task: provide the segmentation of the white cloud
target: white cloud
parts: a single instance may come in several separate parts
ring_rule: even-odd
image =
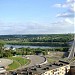
[[[59,13],[61,14],[57,14],[56,17],[74,17],[74,14],[70,13]]]
[[[55,4],[55,7],[59,7],[59,8],[64,9],[63,12],[58,13],[56,16],[56,18],[60,17],[62,18],[59,18],[57,22],[53,23],[54,26],[56,26],[56,30],[58,26],[58,29],[64,30],[62,31],[66,33],[67,32],[71,32],[69,31],[74,32],[74,21],[73,17],[74,19],[75,6],[75,1],[74,3],[75,0],[66,0],[66,2],[61,4]],[[58,6],[56,6],[56,5],[57,5]],[[65,12],[65,10],[66,10],[66,11]]]
[[[62,4],[55,4],[54,7],[62,7]]]
[[[74,24],[74,22],[68,18],[66,18],[65,21],[66,22],[70,24]]]
[[[75,0],[67,0],[65,3],[61,4],[62,3],[56,4],[55,3],[54,7],[67,8],[65,9],[72,10],[74,13],[75,11]]]
[[[73,23],[70,19],[66,18],[68,19],[60,19],[60,20],[53,23],[52,24],[54,27],[57,33],[58,31],[62,32],[61,31],[65,33],[67,33],[68,31],[68,33],[72,32],[73,34],[74,30],[74,27]]]
[[[61,21],[54,23],[48,23],[50,24],[44,23],[45,24],[36,22],[22,23],[4,23],[4,25],[0,25],[0,34],[15,34],[15,33],[20,34],[33,34],[31,33],[36,34],[43,34],[56,33],[64,33],[64,32],[67,33],[68,31],[73,32],[73,25],[72,25],[67,21],[61,20]],[[2,22],[2,24],[3,24],[3,23]],[[65,31],[63,31],[63,30],[64,30]],[[9,32],[10,33],[8,33],[8,32]]]
[[[59,13],[56,15],[56,18],[58,18],[58,21],[56,21],[55,23],[53,23],[54,26],[58,26],[55,29],[58,27],[58,29],[60,29],[63,30],[63,32],[67,33],[66,32],[70,32],[71,31],[71,32],[74,32],[74,12],[75,12],[75,0],[65,0],[65,2],[64,3],[55,4],[54,7],[57,7],[60,8],[62,10],[63,9],[63,12],[61,12],[59,11]],[[58,17],[59,17],[59,18]],[[60,18],[61,17],[61,18]]]
[[[75,13],[75,1],[73,5],[72,4],[70,10]]]
[[[60,19],[60,21],[57,21],[51,24],[57,25],[57,27],[60,26],[60,27],[64,27],[68,26],[69,28],[69,26],[73,27],[74,25],[74,21],[68,18],[64,18],[66,19]]]
[[[72,0],[67,0],[67,2],[70,2]]]
[[[75,2],[75,0],[67,0],[67,2]]]

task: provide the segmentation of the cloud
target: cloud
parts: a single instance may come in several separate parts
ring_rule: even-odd
[[[72,11],[74,14],[75,10],[75,0],[67,0],[66,2],[61,4],[62,3],[55,4],[54,7],[65,8],[68,10]]]
[[[66,8],[69,7],[69,4],[65,3],[66,4],[62,4],[58,3],[59,4],[55,4],[54,7],[62,8]]]
[[[57,22],[57,25],[58,25],[58,23],[63,26],[66,27],[66,25],[69,25],[67,26],[69,30],[70,28],[73,29],[74,32],[74,13],[75,13],[75,0],[66,0],[64,3],[61,4],[61,3],[59,4],[61,6],[57,8],[64,9],[63,12],[61,12],[56,15],[56,18],[58,18],[59,17],[59,21]],[[55,4],[55,5],[58,5],[58,4]],[[55,7],[56,7],[56,6]],[[65,25],[65,26],[64,25]],[[65,28],[64,28],[65,29]]]
[[[62,14],[57,14],[56,17],[74,17],[74,14],[70,13],[60,13]]]
[[[56,23],[51,23],[47,24],[49,23],[43,23],[45,24],[36,22],[20,23],[1,23],[0,26],[0,35],[3,34],[16,34],[14,33],[19,34],[44,34],[57,33],[64,33],[64,32],[67,33],[68,31],[73,32],[73,26],[72,25],[67,22],[69,21],[65,21],[65,22],[61,20],[62,21],[60,21]],[[1,24],[2,24],[2,25],[1,26]],[[63,31],[63,30],[64,30],[65,31]]]
[[[60,19],[60,20],[53,23],[51,24],[56,25],[58,26],[56,27],[60,26],[61,27],[72,26],[73,28],[74,24],[73,26],[74,22],[74,21],[68,18],[64,18],[66,19]]]
[[[70,11],[74,13],[75,13],[75,1],[72,6],[71,4],[71,8],[69,8]]]
[[[75,2],[75,0],[67,0],[67,2]]]
[[[59,7],[63,8],[74,7],[75,0],[64,0],[67,2],[63,3],[58,3],[53,6],[55,7]]]
[[[73,25],[75,23],[73,21],[68,18],[66,18],[65,21],[66,22]]]
[[[62,30],[63,33],[74,33],[74,27],[73,22],[69,19],[62,19],[64,20],[60,19],[60,21],[57,21],[51,24],[55,27],[53,28],[52,29],[56,28],[55,29],[57,33],[59,30],[60,34]]]
[[[58,29],[60,29],[63,30],[66,33],[68,31],[69,32],[69,31],[72,31],[74,33],[74,12],[75,12],[75,0],[66,0],[64,3],[58,3],[53,6],[56,7],[59,9],[60,8],[62,10],[63,9],[63,11],[62,12],[60,12],[56,15],[56,18],[58,18],[58,20],[56,22],[52,23],[54,26],[58,26],[55,29],[58,27]],[[59,17],[59,18],[58,17]]]
[[[15,33],[20,34],[32,34],[30,33],[36,34],[45,33],[49,33],[48,29],[49,30],[50,29],[51,31],[50,27],[51,29],[51,26],[47,24],[44,24],[32,22],[27,22],[29,23],[3,23],[5,24],[1,23],[0,26],[0,34],[15,34]],[[9,32],[10,33],[8,33],[8,32]]]
[[[58,8],[62,7],[62,4],[55,4],[54,7],[60,7]]]

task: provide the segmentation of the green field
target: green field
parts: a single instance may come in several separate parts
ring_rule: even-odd
[[[9,57],[8,59],[14,60],[13,61],[13,63],[9,65],[8,69],[6,70],[12,70],[17,69],[17,68],[22,66],[25,65],[29,64],[30,61],[27,59],[20,57]]]
[[[9,70],[13,70],[18,68],[19,66],[20,68],[20,64],[18,62],[14,61],[13,62],[13,63],[9,65],[10,66],[6,69]]]

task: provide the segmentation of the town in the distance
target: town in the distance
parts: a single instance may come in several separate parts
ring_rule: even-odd
[[[70,34],[36,34],[20,35],[0,35],[0,75],[75,75],[75,45],[74,34],[70,33],[72,34],[68,33]]]

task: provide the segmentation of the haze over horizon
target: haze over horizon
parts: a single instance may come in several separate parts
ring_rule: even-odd
[[[75,0],[0,0],[0,35],[16,34],[56,34],[60,33],[58,34],[65,33],[75,33],[74,26],[74,22],[75,16],[74,18],[75,8]]]

